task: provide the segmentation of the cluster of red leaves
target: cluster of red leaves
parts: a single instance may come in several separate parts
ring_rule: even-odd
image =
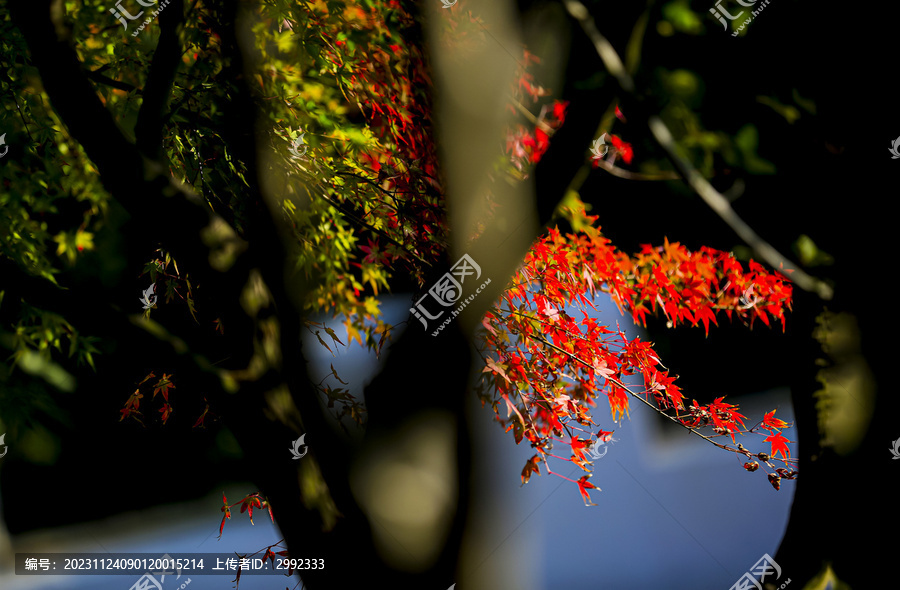
[[[446,247],[446,226],[443,195],[432,128],[432,108],[428,93],[433,84],[421,48],[407,44],[398,32],[415,24],[413,18],[396,1],[371,3],[367,10],[360,6],[347,7],[344,16],[360,34],[373,34],[387,40],[382,43],[357,44],[355,50],[349,51],[343,42],[337,41],[325,57],[334,64],[345,82],[348,102],[359,106],[380,146],[361,153],[358,163],[366,173],[366,179],[378,186],[382,199],[378,202],[368,201],[361,217],[385,220],[385,232],[394,242],[377,233],[369,235],[367,257],[389,265],[401,259],[411,263],[417,258],[430,262],[439,260]],[[338,30],[322,30],[327,38],[338,38],[342,32]],[[340,190],[333,195],[340,199]]]
[[[555,130],[563,124],[565,117],[565,112],[568,102],[554,101],[551,108],[544,108],[538,120],[538,125],[532,131],[524,125],[519,124],[516,128],[508,131],[505,149],[511,163],[515,166],[517,170],[522,171],[529,165],[537,163],[548,149],[550,144],[550,137],[542,126]]]
[[[507,131],[505,150],[511,164],[520,172],[539,161],[550,146],[550,137],[564,122],[568,102],[556,100],[542,107],[535,123],[528,126],[519,124]],[[542,97],[548,96],[550,92],[544,88],[535,84],[533,75],[526,70],[531,63],[540,63],[540,58],[523,49],[523,60],[517,73],[518,78],[515,87],[512,91],[512,102],[506,106],[512,113],[517,114],[525,107],[521,103],[527,94],[531,98],[531,103],[536,105]]]
[[[612,152],[617,155],[620,155],[622,159],[626,164],[630,164],[632,162],[633,154],[633,150],[631,144],[623,141],[617,135],[611,134],[610,138],[613,148]]]
[[[153,386],[151,400],[155,399],[157,394],[161,394],[163,402],[162,406],[158,410],[161,414],[161,421],[164,425],[174,411],[169,399],[170,391],[176,388],[172,380],[173,375],[164,373],[162,377]],[[157,376],[152,371],[139,383],[137,388],[129,397],[120,413],[120,422],[129,416],[143,425],[141,420],[138,416],[142,415],[139,409],[141,400],[144,396],[141,392],[141,386]],[[205,409],[192,427],[205,427],[204,423],[211,407],[206,403]],[[204,396],[202,401],[207,402]]]
[[[170,390],[176,388],[169,375],[164,373],[163,375],[153,387],[153,393],[151,399],[155,399],[157,394],[161,394],[164,402],[159,411],[162,415],[162,423],[165,424],[173,410],[169,402],[169,396]],[[120,413],[120,421],[127,417],[131,417],[142,423],[138,416],[142,414],[139,410],[140,404],[140,400],[144,397],[140,390],[141,385],[156,377],[152,371],[138,384],[138,388],[129,397]]]
[[[484,318],[484,353],[486,365],[479,393],[484,404],[490,402],[500,422],[514,433],[517,444],[526,438],[538,452],[526,464],[521,476],[524,484],[543,462],[551,474],[547,456],[570,461],[590,472],[585,450],[591,444],[595,425],[590,409],[600,395],[606,395],[614,422],[629,414],[629,396],[638,397],[661,413],[673,409],[677,418],[685,411],[684,395],[647,341],[629,340],[621,329],[612,330],[587,313],[597,292],[609,293],[623,313],[629,312],[637,323],[646,324],[646,313],[662,311],[671,326],[688,323],[707,329],[721,312],[750,324],[758,317],[769,326],[769,316],[782,320],[791,303],[791,285],[783,276],[767,271],[752,260],[746,272],[732,254],[707,248],[692,253],[676,242],[656,248],[646,246],[634,257],[616,250],[597,228],[589,226],[580,232],[564,236],[554,228],[537,241],[500,301]],[[712,422],[715,437],[756,431],[746,429],[737,407],[718,399],[704,407],[694,402],[681,422],[687,429],[700,429]],[[773,453],[789,454],[779,430],[787,425],[768,414],[761,427],[769,430]],[[624,376],[641,374],[644,388],[635,392],[623,383]],[[571,458],[551,454],[554,440],[572,447]],[[742,304],[741,296],[753,284],[759,296],[752,306]],[[590,503],[588,474],[576,482],[586,502]],[[507,411],[507,419],[500,418],[501,401]],[[594,224],[597,217],[584,216]]]
[[[270,504],[265,498],[258,493],[249,494],[241,500],[235,503],[229,505],[225,494],[223,491],[223,505],[220,509],[223,514],[222,520],[220,526],[219,538],[221,538],[226,519],[231,519],[231,507],[241,504],[240,513],[247,512],[251,523],[253,525],[252,514],[254,507],[261,509],[266,508],[274,524],[274,518]]]
[[[611,149],[608,149],[604,157],[610,164],[614,163],[618,156],[627,164],[631,164],[633,158],[634,152],[631,144],[622,140],[618,135],[609,133],[608,135],[611,145]],[[626,122],[624,115],[617,105],[615,108],[615,116],[624,123]],[[601,158],[595,156],[591,161],[593,167],[596,168],[600,166],[599,162]]]
[[[242,572],[242,568],[240,560],[251,558],[262,552],[263,556],[261,560],[264,566],[266,561],[270,561],[275,569],[276,561],[276,555],[283,557],[288,556],[288,551],[284,550],[276,552],[272,549],[278,547],[282,544],[283,540],[250,554],[244,554],[236,553],[237,565],[236,577],[233,581],[235,582],[235,590],[239,589],[239,582]],[[288,562],[289,566],[286,575],[291,576],[294,572],[293,562]]]

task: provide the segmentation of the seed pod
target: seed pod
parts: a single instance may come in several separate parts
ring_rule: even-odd
[[[760,453],[756,456],[761,460],[764,461],[768,461],[769,459],[769,455],[765,453]]]
[[[744,468],[751,472],[755,471],[757,470],[759,466],[758,462],[753,461],[755,462],[748,462],[743,464]]]
[[[775,474],[771,472],[768,476],[768,478],[770,482],[776,490],[780,490],[780,484],[781,478]]]

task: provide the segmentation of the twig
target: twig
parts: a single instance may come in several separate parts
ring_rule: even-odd
[[[833,288],[823,281],[804,272],[764,240],[745,222],[735,213],[727,199],[721,194],[685,159],[678,154],[673,136],[663,121],[655,114],[646,118],[651,132],[679,173],[689,185],[725,223],[766,262],[804,290],[816,293],[825,301],[833,298]],[[597,52],[607,69],[617,81],[621,89],[639,104],[643,104],[636,91],[634,80],[628,73],[618,54],[611,44],[598,30],[586,7],[577,0],[564,0],[564,5],[571,16],[577,20],[594,45]],[[785,260],[793,267],[791,273],[781,268]]]
[[[676,180],[680,178],[679,174],[675,172],[664,172],[657,174],[648,174],[631,172],[617,167],[613,164],[601,159],[597,159],[598,165],[606,171],[613,175],[623,179],[645,181],[672,180]]]

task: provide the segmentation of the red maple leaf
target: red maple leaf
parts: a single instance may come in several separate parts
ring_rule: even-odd
[[[788,424],[784,421],[774,418],[775,410],[773,410],[765,415],[763,420],[762,427],[770,431],[780,430],[781,429],[787,427]]]
[[[566,109],[569,103],[568,101],[558,101],[558,100],[554,102],[553,109],[553,115],[560,125],[564,122]]]
[[[251,524],[253,524],[252,515],[253,507],[255,506],[261,508],[262,504],[257,494],[253,494],[248,496],[242,501],[242,505],[240,511],[242,513],[247,510],[250,520]]]
[[[631,163],[633,156],[633,149],[630,143],[625,142],[615,135],[611,135],[611,141],[613,146],[621,156],[623,161],[627,164]]]
[[[577,482],[581,495],[582,495],[586,505],[590,505],[595,506],[596,504],[592,502],[590,497],[586,489],[600,489],[595,486],[588,481],[589,475],[583,475]]]
[[[780,432],[770,434],[763,442],[771,442],[771,455],[773,458],[776,454],[781,453],[783,458],[786,459],[790,456],[790,451],[786,444],[786,443],[793,442],[786,439]]]
[[[226,519],[231,519],[230,507],[227,503],[227,499],[223,491],[223,505],[220,509],[224,514],[223,518],[220,525],[220,529],[219,538],[221,537]]]
[[[171,406],[167,403],[165,403],[160,410],[158,411],[162,413],[162,420],[163,424],[165,424],[173,410]]]
[[[171,376],[164,373],[163,377],[159,380],[154,389],[153,394],[153,399],[157,393],[162,393],[164,400],[168,402],[169,389],[174,389],[175,387],[171,380]]]

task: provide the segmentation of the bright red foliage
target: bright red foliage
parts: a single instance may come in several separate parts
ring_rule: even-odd
[[[647,313],[663,314],[671,328],[680,324],[702,325],[708,334],[709,323],[718,324],[719,313],[751,325],[754,319],[767,314],[783,322],[791,304],[791,285],[786,279],[751,261],[746,271],[732,254],[704,247],[695,253],[666,239],[661,247],[645,246],[632,257],[614,248],[594,225],[566,236],[554,229],[536,242],[499,302],[486,314],[483,353],[486,364],[479,392],[483,403],[490,402],[500,422],[514,432],[517,443],[526,437],[538,453],[529,460],[521,476],[525,484],[541,460],[552,474],[547,456],[570,460],[590,472],[583,450],[593,442],[596,425],[590,411],[599,396],[606,396],[614,422],[629,413],[629,397],[636,397],[655,409],[693,431],[711,425],[714,433],[707,440],[724,435],[736,443],[735,434],[749,432],[737,407],[720,397],[709,404],[685,406],[683,393],[648,342],[628,339],[621,329],[614,330],[590,315],[597,292],[608,293],[622,312],[630,314],[636,323],[646,325]],[[787,459],[786,439],[777,432],[788,425],[768,413],[761,426],[773,433],[764,442],[772,442],[772,453]],[[742,304],[741,296],[752,284],[759,296],[752,308]],[[571,459],[550,453],[554,441],[571,446]],[[636,391],[623,383],[624,376],[641,374],[644,387]],[[587,504],[590,500],[587,490],[594,487],[583,478],[576,483]],[[506,405],[507,419],[500,419],[498,401]],[[746,450],[713,443],[721,447],[750,456]],[[602,429],[595,437],[605,438],[612,434]],[[579,213],[592,224],[598,219]]]

